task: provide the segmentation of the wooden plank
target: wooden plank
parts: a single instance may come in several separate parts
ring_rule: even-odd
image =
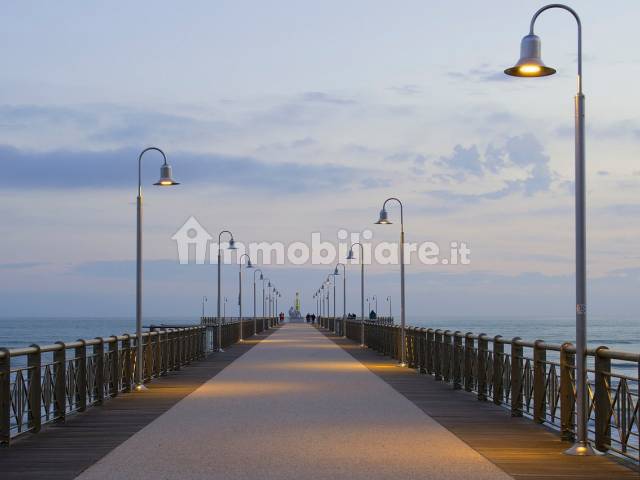
[[[451,385],[436,380],[430,375],[418,374],[412,369],[396,367],[396,362],[369,349],[361,349],[355,342],[324,332],[327,336],[423,411],[513,478],[525,480],[569,480],[582,479],[587,480],[640,479],[639,471],[629,462],[616,459],[610,455],[589,457],[573,457],[562,454],[571,444],[561,440],[559,433],[525,418],[511,416],[509,410],[495,405],[491,402],[478,400],[476,395],[462,390],[453,390]]]
[[[84,412],[67,416],[66,422],[45,425],[39,434],[28,434],[13,441],[10,447],[0,448],[0,476],[2,480],[25,479],[72,479],[173,406],[273,332],[276,327],[226,349],[224,353],[215,353],[180,370],[159,378],[148,384],[149,390],[142,394],[121,394],[114,398],[105,401],[103,405],[90,408]]]

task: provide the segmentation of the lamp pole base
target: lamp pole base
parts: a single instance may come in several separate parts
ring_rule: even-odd
[[[572,447],[562,452],[566,455],[577,456],[594,456],[602,454],[595,449],[587,442],[576,442]]]
[[[139,383],[137,384],[136,384],[134,388],[134,392],[144,392],[150,390],[143,384]]]

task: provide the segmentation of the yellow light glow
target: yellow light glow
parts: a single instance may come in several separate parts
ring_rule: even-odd
[[[534,75],[540,73],[542,69],[539,65],[527,64],[519,67],[518,71],[522,74],[527,75]]]
[[[162,180],[161,182],[160,180],[160,185],[164,186],[168,186],[172,185],[173,182],[169,180]]]

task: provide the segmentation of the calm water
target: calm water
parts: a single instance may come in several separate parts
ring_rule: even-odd
[[[33,344],[50,344],[56,341],[70,341],[82,338],[86,339],[101,336],[135,332],[135,319],[129,318],[24,318],[0,318],[0,347],[16,348]],[[518,336],[525,340],[541,339],[551,343],[561,344],[566,341],[573,341],[575,337],[574,317],[551,317],[449,316],[425,318],[409,316],[406,322],[410,325],[456,330],[464,332],[485,333],[491,336],[498,335],[508,338]],[[592,316],[589,320],[589,346],[595,347],[603,344],[611,349],[633,352],[640,352],[640,323],[636,318],[606,317]],[[184,324],[196,324],[200,319],[193,317],[154,317],[145,321],[145,326],[151,323]]]

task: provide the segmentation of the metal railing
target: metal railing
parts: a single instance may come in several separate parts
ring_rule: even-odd
[[[340,317],[318,317],[317,323],[318,327],[325,328],[341,336],[344,336],[345,323],[357,323],[358,327],[361,321],[357,320],[351,320]],[[393,324],[393,317],[387,317],[381,316],[374,320],[368,320],[368,322],[383,325]]]
[[[524,341],[518,337],[509,340],[502,337],[427,328],[406,327],[406,356],[409,366],[449,384],[454,388],[474,392],[479,400],[488,401],[510,408],[512,416],[526,416],[538,423],[548,425],[558,430],[564,440],[573,440],[575,435],[575,347],[570,343],[550,344],[540,340],[532,342]],[[588,390],[589,436],[598,450],[614,452],[639,463],[640,398],[640,354],[609,350],[606,346],[587,350],[588,365]],[[365,321],[365,345],[384,355],[400,359],[400,326]],[[347,337],[360,343],[361,325],[360,320],[348,320],[346,327]]]
[[[9,444],[15,437],[28,432],[37,433],[45,423],[64,421],[67,415],[85,410],[123,392],[131,391],[134,385],[134,373],[138,362],[137,353],[137,337],[127,334],[105,338],[83,339],[68,343],[60,342],[47,346],[32,345],[28,347],[12,349],[0,348],[0,443]],[[176,370],[196,359],[204,357],[206,350],[206,327],[196,326],[183,328],[160,329],[142,334],[143,352],[142,367],[145,382]]]
[[[280,323],[278,317],[246,317],[242,318],[236,317],[201,317],[201,326],[206,327],[206,342],[207,348],[211,351],[215,351],[218,347],[218,328],[222,328],[220,342],[223,349],[233,344],[238,342],[241,338],[245,339],[251,336],[274,327]],[[242,337],[240,334],[242,328]]]

